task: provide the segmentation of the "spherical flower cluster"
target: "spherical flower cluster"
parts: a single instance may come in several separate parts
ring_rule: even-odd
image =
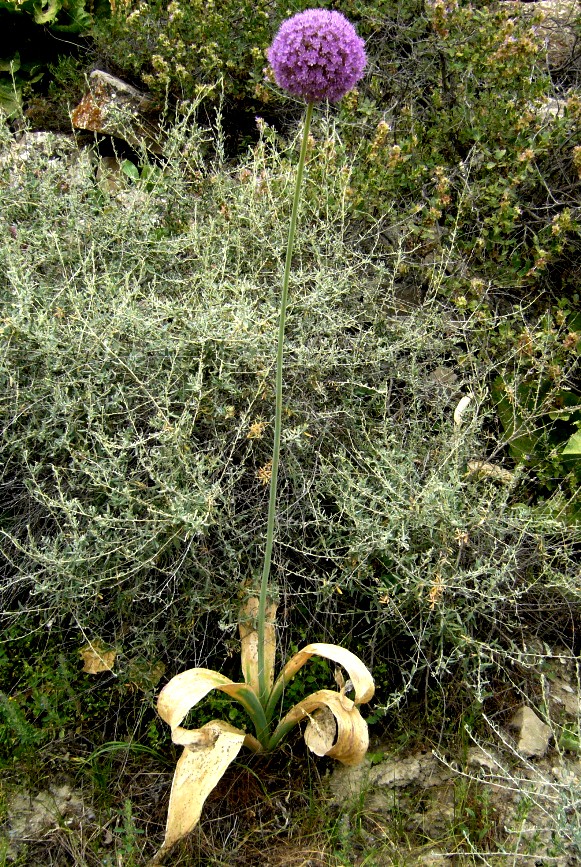
[[[309,102],[319,102],[325,100],[333,102],[340,100],[361,79],[366,63],[366,57],[363,40],[358,36],[352,24],[339,12],[317,9],[312,9],[292,16],[282,24],[268,52],[268,56],[277,84],[295,96],[303,97]]]

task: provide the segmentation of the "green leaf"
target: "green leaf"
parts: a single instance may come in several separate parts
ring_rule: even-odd
[[[577,430],[569,439],[562,452],[562,454],[567,455],[581,455],[581,430]]]
[[[521,416],[514,405],[508,398],[505,388],[504,380],[499,376],[493,381],[491,389],[492,396],[496,406],[496,410],[504,431],[510,454],[515,460],[525,462],[530,461],[535,452],[539,437],[532,431],[527,430]],[[523,389],[519,386],[518,395],[520,402],[526,405],[526,397],[523,393]]]
[[[51,24],[56,18],[58,13],[62,7],[62,0],[48,0],[48,4],[38,3],[34,3],[34,19],[37,24]]]
[[[133,180],[140,180],[140,173],[138,167],[129,160],[125,159],[121,164],[121,169],[124,174]]]
[[[0,59],[0,72],[8,72],[13,74],[19,70],[21,65],[20,60],[20,56],[17,51],[11,58]]]
[[[21,110],[21,90],[17,87],[15,88],[12,84],[8,85],[0,82],[0,111],[4,111],[9,118],[18,114]]]

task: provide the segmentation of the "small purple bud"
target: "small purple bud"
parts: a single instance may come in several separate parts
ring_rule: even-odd
[[[332,102],[339,101],[361,78],[367,61],[363,41],[357,34],[352,24],[339,12],[317,9],[312,9],[295,15],[283,22],[267,53],[277,84],[295,96],[303,97],[309,102],[319,102],[326,99]]]

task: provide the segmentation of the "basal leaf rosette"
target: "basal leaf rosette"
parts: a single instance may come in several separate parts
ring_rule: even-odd
[[[258,694],[258,682],[255,621],[258,600],[253,596],[241,607],[240,622],[244,683],[236,683],[220,673],[206,668],[189,669],[173,677],[160,692],[157,706],[159,715],[170,727],[173,742],[185,748],[177,763],[172,784],[164,842],[153,863],[158,863],[175,843],[193,830],[199,820],[205,800],[244,745],[255,752],[274,749],[296,725],[306,721],[304,736],[308,748],[317,755],[333,758],[347,765],[355,765],[361,762],[368,748],[367,725],[357,706],[369,701],[374,693],[374,683],[370,673],[358,656],[337,645],[313,642],[300,650],[287,662],[275,683],[272,675],[276,646],[274,621],[276,606],[272,604],[267,608],[270,620],[266,634],[265,663],[267,667],[270,695],[264,708]],[[296,704],[282,719],[271,734],[271,721],[286,686],[314,655],[333,661],[346,670],[349,679],[340,691],[321,689]],[[221,691],[244,707],[254,725],[256,737],[221,720],[212,720],[196,730],[181,725],[191,710],[213,690]],[[353,690],[353,700],[345,694]]]
[[[268,58],[278,85],[293,95],[314,103],[326,100],[337,102],[361,80],[366,63],[366,57],[363,40],[358,36],[352,24],[339,12],[320,9],[311,9],[293,16],[283,22],[268,52]]]

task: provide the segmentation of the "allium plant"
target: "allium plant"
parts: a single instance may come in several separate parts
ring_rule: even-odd
[[[363,41],[357,34],[352,24],[340,12],[312,9],[295,15],[283,23],[268,52],[268,58],[278,85],[293,95],[304,98],[309,104],[326,100],[333,102],[340,100],[361,79],[366,63],[366,58]]]
[[[172,678],[158,697],[158,713],[171,727],[173,743],[185,746],[173,778],[164,843],[154,861],[161,859],[167,850],[196,826],[205,800],[244,745],[256,752],[273,750],[296,724],[306,719],[305,741],[314,754],[330,756],[348,765],[359,764],[368,748],[368,731],[357,707],[373,698],[374,684],[370,673],[358,657],[338,645],[318,643],[307,645],[288,661],[276,681],[274,677],[276,646],[276,606],[269,597],[269,582],[277,501],[277,485],[282,423],[283,354],[289,279],[309,130],[314,104],[323,100],[338,101],[362,78],[366,60],[364,45],[351,24],[339,13],[316,9],[297,14],[283,23],[267,53],[277,83],[293,95],[305,99],[307,103],[287,245],[280,305],[276,373],[276,398],[273,452],[265,550],[260,587],[244,604],[239,619],[243,683],[236,683],[216,671],[200,668],[188,670]],[[277,724],[275,716],[286,685],[312,656],[327,658],[341,665],[349,673],[347,683],[340,677],[341,691],[320,689],[293,707]],[[180,726],[190,710],[213,689],[220,690],[243,705],[254,726],[254,735],[216,719],[193,731]],[[353,700],[345,694],[353,691]]]

